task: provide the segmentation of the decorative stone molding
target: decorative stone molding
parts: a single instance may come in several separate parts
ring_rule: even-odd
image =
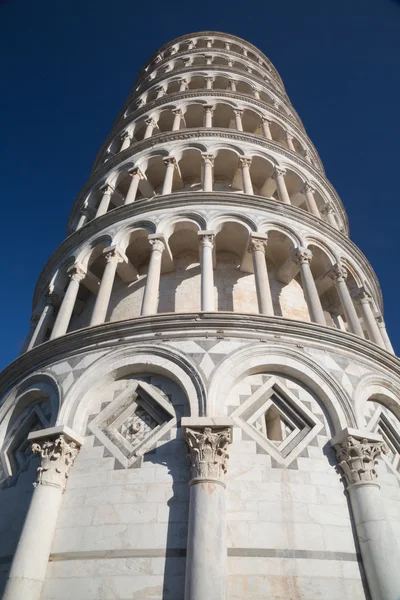
[[[68,269],[67,274],[70,280],[78,282],[81,282],[86,276],[86,272],[78,265],[74,265]]]
[[[348,273],[346,268],[342,265],[338,264],[335,264],[329,272],[328,274],[330,278],[336,282],[342,281],[346,281]]]
[[[316,190],[315,189],[312,185],[306,182],[302,187],[300,190],[300,193],[304,194],[311,193],[309,194],[314,194]]]
[[[162,253],[165,249],[165,245],[163,240],[160,238],[156,238],[154,239],[149,239],[149,242],[152,248],[152,252],[158,252]]]
[[[369,432],[363,432],[366,434],[363,438],[363,433],[356,430],[347,429],[341,435],[342,439],[336,444],[337,438],[334,438],[331,442],[335,450],[339,465],[344,477],[347,487],[351,485],[375,482],[378,477],[376,467],[380,456],[387,453],[388,449],[380,436],[374,435]]]
[[[285,176],[286,174],[286,170],[282,168],[276,167],[275,167],[271,177],[274,179],[275,179],[280,176]]]
[[[250,167],[252,162],[252,158],[250,157],[239,157],[239,161],[242,168],[245,167],[251,168]]]
[[[66,485],[70,470],[74,463],[83,442],[82,438],[73,434],[69,428],[63,427],[55,427],[33,432],[28,436],[28,440],[32,442],[32,453],[39,456],[40,464],[37,470],[37,480],[35,485],[46,485],[58,487],[64,492]]]
[[[259,251],[263,252],[265,254],[267,247],[268,238],[267,240],[265,236],[262,238],[251,237],[248,248],[251,253],[253,253]]]
[[[311,261],[313,256],[311,251],[309,249],[301,247],[299,247],[295,249],[294,254],[294,262],[298,265],[304,264],[305,263],[310,264]]]
[[[201,246],[207,246],[213,248],[215,241],[215,235],[214,233],[206,232],[198,232],[199,241]]]
[[[124,262],[124,259],[116,248],[107,248],[103,253],[103,255],[107,263],[112,262],[118,263],[123,262]]]
[[[231,441],[231,430],[227,428],[220,430],[207,426],[198,430],[189,428],[185,428],[185,438],[189,448],[193,480],[204,479],[214,479],[218,480],[223,478],[227,470],[227,461],[229,456],[226,450]]]
[[[212,165],[214,165],[214,160],[215,158],[213,154],[204,153],[202,154],[202,158],[204,162],[204,163],[208,163]]]

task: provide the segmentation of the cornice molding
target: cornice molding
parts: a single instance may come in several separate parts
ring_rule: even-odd
[[[163,342],[173,339],[194,339],[198,337],[238,338],[249,341],[270,342],[266,348],[271,348],[271,342],[292,346],[298,344],[305,347],[312,347],[348,355],[349,359],[357,359],[374,367],[381,372],[383,368],[389,370],[391,375],[400,378],[400,360],[396,357],[376,345],[353,334],[318,324],[301,322],[280,317],[274,317],[237,313],[226,313],[222,312],[206,313],[197,312],[159,315],[109,323],[83,329],[45,343],[20,356],[3,370],[0,376],[0,393],[4,395],[23,378],[37,370],[41,370],[62,359],[86,352],[102,350],[115,350],[116,346],[136,343]]]
[[[150,201],[146,199],[140,200],[125,206],[117,207],[104,215],[89,222],[82,228],[70,234],[55,251],[44,266],[36,284],[33,301],[33,310],[37,304],[40,298],[45,292],[49,279],[56,268],[72,250],[95,234],[100,234],[105,228],[129,218],[139,217],[145,213],[161,211],[172,208],[182,208],[211,206],[218,204],[228,209],[232,207],[235,211],[252,209],[269,212],[284,216],[296,222],[306,225],[325,235],[327,239],[332,239],[350,255],[355,256],[362,265],[374,290],[375,296],[382,310],[383,301],[380,287],[375,272],[367,259],[358,247],[345,235],[326,222],[311,214],[299,208],[260,196],[242,194],[238,195],[227,192],[186,192],[180,192],[164,196],[156,196]]]
[[[133,143],[130,147],[111,158],[100,167],[91,176],[78,195],[73,205],[67,227],[70,228],[84,199],[103,177],[124,161],[147,149],[153,148],[158,144],[165,144],[172,141],[193,141],[200,138],[217,138],[253,144],[258,147],[275,152],[279,155],[284,156],[306,170],[306,175],[309,171],[327,192],[329,201],[333,203],[338,211],[348,233],[348,223],[347,216],[342,203],[336,191],[326,177],[322,176],[319,171],[297,153],[285,148],[280,144],[261,136],[229,129],[202,127],[204,128],[181,130],[174,132],[167,132],[156,134],[144,140]]]
[[[255,46],[249,42],[239,37],[226,33],[214,31],[201,31],[188,34],[186,34],[168,42],[151,55],[150,59],[145,63],[139,73],[140,74],[156,57],[158,55],[166,50],[175,44],[198,37],[210,37],[214,36],[223,39],[232,40],[236,43],[241,44],[251,49],[254,53],[259,55],[270,66],[272,71],[281,83],[282,81],[280,75],[268,57]]]
[[[313,144],[308,136],[295,120],[292,121],[289,117],[262,100],[259,100],[250,95],[222,90],[211,90],[201,89],[169,94],[145,104],[128,115],[124,116],[117,122],[115,122],[109,134],[100,149],[96,157],[91,173],[94,174],[95,170],[99,167],[100,159],[104,158],[104,153],[107,148],[114,138],[120,134],[122,129],[145,113],[155,109],[181,100],[194,99],[209,97],[236,100],[247,103],[260,109],[274,116],[279,120],[283,121],[286,125],[290,126],[311,152],[312,158],[317,161],[323,175],[325,172],[322,162]]]

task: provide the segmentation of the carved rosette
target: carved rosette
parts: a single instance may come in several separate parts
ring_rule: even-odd
[[[80,446],[75,442],[70,440],[63,434],[58,437],[36,442],[32,444],[32,453],[38,455],[40,459],[40,464],[37,470],[37,480],[35,485],[47,485],[59,487],[64,491],[69,473],[79,452]]]
[[[222,480],[227,470],[227,461],[229,456],[226,450],[231,441],[231,430],[227,428],[219,431],[214,430],[210,427],[204,427],[206,428],[197,430],[186,428],[185,433],[186,439],[190,452],[189,457],[191,461],[192,475],[193,479],[207,479]]]
[[[343,442],[334,446],[339,464],[339,466],[344,476],[347,486],[354,484],[375,482],[377,478],[376,465],[381,454],[386,454],[388,451],[384,442],[371,442],[366,439],[358,440],[349,435]]]

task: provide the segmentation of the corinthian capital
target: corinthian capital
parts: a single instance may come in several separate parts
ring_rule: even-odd
[[[344,476],[347,487],[354,484],[375,482],[377,478],[376,466],[381,455],[388,452],[386,445],[381,439],[373,439],[355,437],[347,433],[339,443],[333,444],[337,457],[340,468]],[[380,436],[373,437],[380,438]]]
[[[222,479],[227,470],[227,461],[229,456],[226,450],[231,440],[231,430],[227,428],[220,430],[213,429],[210,427],[205,427],[198,430],[186,428],[185,433],[186,440],[189,447],[192,472],[193,479]]]
[[[299,247],[295,249],[294,256],[294,260],[297,265],[303,264],[305,263],[310,264],[310,263],[312,259],[312,252],[308,249],[303,247]]]
[[[51,429],[32,432],[28,437],[28,440],[32,441],[32,453],[38,455],[40,462],[37,472],[37,476],[36,485],[47,485],[61,488],[63,492],[65,489],[70,470],[79,452],[83,440],[78,436],[73,436],[65,431],[69,428],[60,427],[50,428]]]
[[[260,251],[264,253],[266,252],[268,239],[265,235],[263,238],[252,237],[250,240],[249,245],[249,251],[252,253],[257,252],[255,251]]]
[[[329,272],[329,276],[332,279],[336,282],[342,281],[347,279],[348,274],[347,270],[343,265],[339,264],[335,264]]]

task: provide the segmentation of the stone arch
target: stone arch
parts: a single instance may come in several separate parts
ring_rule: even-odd
[[[364,429],[366,425],[365,420],[365,411],[366,405],[369,400],[374,399],[387,408],[400,420],[400,381],[382,374],[378,374],[367,375],[361,378],[354,392],[354,403],[357,422],[359,428]]]
[[[138,347],[123,348],[108,353],[93,363],[73,385],[66,396],[57,423],[68,425],[78,433],[84,435],[84,429],[87,417],[87,408],[85,399],[108,381],[113,381],[121,372],[130,373],[148,373],[161,374],[175,382],[185,393],[189,406],[190,416],[201,416],[206,414],[206,389],[202,377],[195,366],[185,355],[169,346],[159,344],[155,345],[145,344]]]
[[[260,373],[264,370],[272,373],[288,375],[302,383],[315,393],[324,406],[330,418],[333,429],[333,434],[337,434],[346,427],[356,427],[356,419],[350,399],[347,393],[331,375],[317,363],[306,355],[291,349],[278,346],[274,347],[260,344],[246,347],[233,352],[219,367],[212,377],[209,388],[208,407],[213,415],[223,416],[225,404],[230,391],[242,378],[250,374]]]

